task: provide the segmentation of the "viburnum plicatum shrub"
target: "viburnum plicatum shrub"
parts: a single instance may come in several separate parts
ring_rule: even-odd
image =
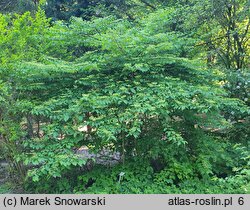
[[[217,75],[198,58],[192,58],[192,48],[195,40],[188,38],[182,32],[173,32],[171,26],[173,9],[167,8],[150,14],[136,23],[109,17],[86,21],[76,18],[72,18],[71,23],[57,22],[34,37],[32,33],[27,36],[39,41],[27,42],[28,57],[20,58],[15,66],[14,76],[18,72],[18,84],[15,89],[20,95],[16,102],[20,108],[17,112],[25,117],[27,135],[23,144],[23,154],[17,154],[16,159],[25,163],[29,168],[28,175],[35,181],[63,177],[69,172],[86,164],[87,160],[76,155],[74,151],[83,145],[88,146],[93,152],[97,152],[101,149],[106,148],[120,153],[123,164],[140,159],[152,163],[155,173],[168,165],[173,170],[166,172],[171,180],[176,175],[177,181],[187,179],[195,173],[197,177],[206,177],[216,172],[216,166],[213,162],[226,163],[227,156],[211,160],[212,154],[206,151],[225,152],[232,145],[220,143],[220,139],[215,137],[214,131],[222,130],[232,126],[225,118],[224,113],[229,110],[239,114],[249,114],[247,107],[238,99],[228,98],[228,93],[220,87]],[[183,171],[184,165],[188,166],[189,170]]]

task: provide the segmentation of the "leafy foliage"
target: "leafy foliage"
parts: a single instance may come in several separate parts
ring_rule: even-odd
[[[58,9],[57,14],[51,15],[56,19],[66,19],[70,22],[59,21],[51,22],[39,6],[35,15],[27,12],[22,15],[0,15],[0,139],[5,158],[21,176],[28,192],[51,193],[243,193],[249,193],[249,78],[246,57],[235,58],[240,49],[231,44],[224,58],[229,57],[226,64],[219,59],[215,62],[203,57],[211,53],[210,43],[213,50],[220,44],[213,41],[215,32],[224,33],[228,23],[220,23],[215,13],[210,24],[217,23],[212,31],[207,31],[211,26],[201,21],[192,29],[190,23],[201,18],[196,14],[202,6],[208,8],[203,15],[207,18],[214,5],[207,1],[193,1],[189,5],[182,2],[165,4],[160,1],[140,1],[116,2],[74,1],[73,7],[68,1],[47,1]],[[92,163],[90,158],[78,153],[83,145],[93,154],[98,155],[104,150],[120,154],[121,158],[116,166],[108,166]],[[241,17],[237,23],[244,25],[248,17],[245,10],[246,2],[231,6],[240,10],[233,15]],[[103,6],[110,9],[108,13],[98,18],[93,18],[93,11]],[[237,43],[236,36],[230,35],[221,39]],[[244,69],[236,71],[232,68],[240,61]],[[240,29],[237,36],[247,41],[247,36]],[[132,4],[145,5],[139,9],[132,10]],[[118,11],[126,7],[126,19]],[[190,11],[196,11],[189,20],[185,15]],[[244,53],[249,50],[242,41],[242,49]],[[145,10],[152,12],[143,16]],[[82,8],[92,8],[86,11]]]

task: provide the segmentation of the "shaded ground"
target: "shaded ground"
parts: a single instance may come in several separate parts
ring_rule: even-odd
[[[96,164],[107,165],[113,165],[118,164],[121,160],[122,158],[120,153],[118,152],[114,152],[111,150],[107,149],[103,149],[99,152],[96,154],[90,151],[87,146],[83,146],[74,152],[78,155],[83,158],[92,159],[94,160]]]
[[[8,164],[5,162],[0,162],[0,194],[9,193],[11,193],[11,187],[9,182],[8,184],[8,169],[7,171]]]

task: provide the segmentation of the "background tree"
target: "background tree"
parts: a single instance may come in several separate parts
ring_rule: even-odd
[[[17,13],[22,14],[27,11],[34,12],[37,8],[38,4],[37,3],[39,2],[32,0],[0,0],[0,12],[3,13]]]

